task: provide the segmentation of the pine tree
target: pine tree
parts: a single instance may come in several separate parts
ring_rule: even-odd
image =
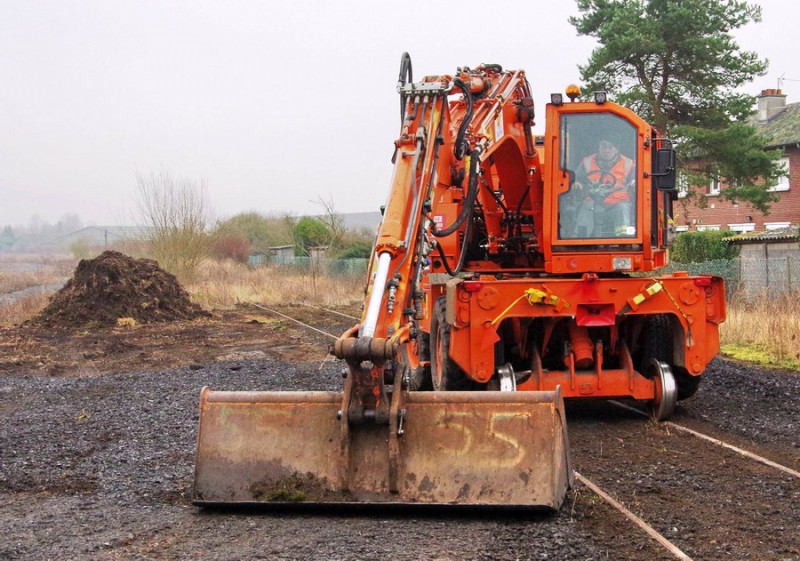
[[[764,151],[767,141],[749,120],[754,111],[755,99],[737,90],[766,72],[767,61],[760,59],[757,53],[741,50],[730,33],[746,24],[760,21],[761,9],[757,5],[731,0],[577,0],[580,16],[569,19],[580,34],[596,38],[599,43],[586,65],[580,67],[581,77],[588,91],[604,90],[613,93],[617,101],[631,108],[648,120],[660,131],[679,141],[680,165],[690,185],[707,185],[711,179],[719,179],[728,185],[721,195],[730,200],[743,200],[766,212],[777,197],[766,189],[783,173],[778,163],[779,151]]]

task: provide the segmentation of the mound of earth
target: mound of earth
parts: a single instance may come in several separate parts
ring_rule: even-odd
[[[148,259],[135,259],[115,251],[105,251],[96,258],[81,260],[72,277],[62,289],[54,295],[45,309],[32,320],[32,324],[53,327],[115,326],[120,318],[132,318],[139,323],[163,322],[211,316],[198,305],[190,301],[189,295],[174,276],[160,268],[156,261]]]

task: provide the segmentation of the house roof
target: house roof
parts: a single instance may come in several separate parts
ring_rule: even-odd
[[[54,238],[52,241],[56,243],[62,240],[80,238],[86,236],[103,236],[107,235],[112,238],[129,240],[146,238],[153,232],[154,228],[145,226],[87,226],[61,236]]]
[[[795,144],[800,144],[800,102],[788,104],[784,109],[773,116],[765,122],[760,122],[756,123],[759,132],[769,139],[770,144],[766,147],[771,148]]]
[[[797,239],[800,234],[798,226],[789,226],[789,227],[777,229],[758,232],[748,232],[729,237],[724,238],[724,241],[732,243],[746,243],[772,241],[781,241]]]

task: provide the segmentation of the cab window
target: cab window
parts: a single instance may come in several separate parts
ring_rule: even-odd
[[[558,197],[559,239],[633,238],[637,233],[636,214],[637,178],[636,144],[637,134],[635,127],[619,116],[608,114],[574,114],[562,116],[559,159],[561,171],[569,180],[569,189]]]

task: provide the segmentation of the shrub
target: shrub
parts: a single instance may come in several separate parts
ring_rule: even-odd
[[[670,258],[674,261],[682,263],[698,263],[721,259],[731,259],[737,257],[738,247],[725,242],[724,238],[734,235],[734,232],[726,231],[705,231],[703,232],[686,232],[677,236],[671,249]]]
[[[306,255],[311,255],[311,248],[321,246],[329,246],[332,240],[332,233],[329,227],[320,220],[309,217],[302,217],[294,227],[294,236],[295,240],[296,254],[301,256]]]
[[[293,243],[293,228],[296,220],[289,216],[265,216],[256,212],[245,212],[217,222],[213,231],[213,236],[238,236],[249,241],[253,249],[264,251],[273,246],[289,245]]]
[[[240,236],[231,235],[229,236],[216,236],[212,243],[212,256],[218,259],[229,259],[237,262],[246,263],[252,251],[252,245],[248,239]]]
[[[355,241],[345,246],[335,254],[334,258],[341,259],[364,258],[369,258],[372,250],[372,244],[368,241]]]

